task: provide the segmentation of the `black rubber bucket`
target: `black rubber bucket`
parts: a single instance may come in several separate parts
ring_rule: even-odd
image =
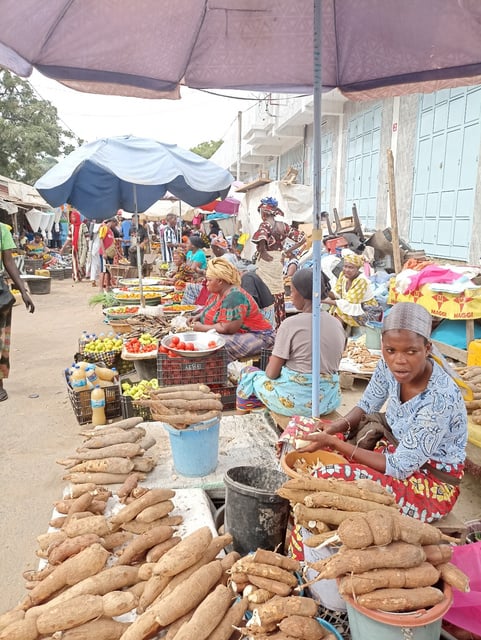
[[[242,466],[229,469],[224,476],[224,481],[226,488],[225,514],[224,519],[225,533],[229,532],[233,537],[233,549],[243,555],[259,548],[284,552],[285,538],[289,515],[289,502],[285,499],[278,496],[275,492],[288,478],[285,474],[277,470],[251,466]]]

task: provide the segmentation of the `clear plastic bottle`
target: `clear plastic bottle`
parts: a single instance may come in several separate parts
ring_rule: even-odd
[[[88,332],[84,330],[82,333],[80,338],[79,339],[79,344],[80,352],[82,352],[86,344],[90,341],[89,337]]]
[[[95,368],[97,376],[102,380],[111,382],[115,379],[119,372],[114,368],[111,369],[106,367],[101,367],[97,365]]]
[[[105,407],[106,402],[104,389],[97,385],[91,390],[92,422],[93,426],[104,425],[106,424],[106,420]]]
[[[78,366],[80,365],[75,365],[72,372],[70,376],[70,384],[72,388],[75,392],[83,391],[87,389],[87,383],[85,373],[85,371]]]
[[[93,389],[99,382],[96,370],[96,364],[89,364],[85,370],[86,381],[88,389]]]

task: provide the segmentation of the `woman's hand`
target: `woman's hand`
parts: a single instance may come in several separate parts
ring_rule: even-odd
[[[194,331],[201,332],[205,332],[212,328],[207,325],[204,324],[197,320],[193,321],[195,322],[192,322],[191,326]]]
[[[22,295],[22,299],[24,303],[27,310],[32,314],[35,310],[35,306],[32,300],[29,295],[26,291],[23,291],[21,295]]]
[[[340,440],[335,436],[330,434],[324,431],[306,435],[302,434],[302,440],[311,442],[309,444],[297,450],[303,452],[313,452],[319,450],[326,449],[330,448],[335,449],[337,444]]]

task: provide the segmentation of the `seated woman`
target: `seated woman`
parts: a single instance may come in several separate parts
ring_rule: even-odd
[[[347,328],[360,326],[365,324],[367,320],[379,320],[382,315],[382,309],[374,296],[372,287],[369,280],[361,271],[364,261],[363,256],[352,253],[343,254],[343,269],[338,278],[333,290],[322,302],[331,306],[330,313],[337,317]]]
[[[214,258],[208,262],[206,274],[209,294],[206,305],[200,314],[191,318],[189,324],[194,331],[206,332],[215,329],[225,340],[225,344],[228,360],[232,361],[237,359],[259,354],[262,348],[270,349],[274,342],[274,331],[271,324],[265,319],[252,297],[240,287],[241,278],[238,270],[231,264],[223,258]]]
[[[329,448],[337,451],[346,458],[346,463],[321,467],[316,474],[320,477],[333,477],[351,480],[366,478],[374,480],[393,493],[401,513],[429,523],[451,512],[459,494],[459,485],[463,474],[467,436],[467,416],[464,400],[453,373],[441,359],[434,355],[431,340],[431,315],[419,304],[402,302],[395,305],[384,319],[382,333],[382,356],[360,401],[344,418],[322,424],[323,432],[301,437],[312,442],[300,451],[312,451]],[[346,441],[360,425],[364,428],[357,436],[356,444]],[[364,448],[367,437],[375,435],[372,451]],[[385,414],[374,413],[379,411],[387,401]]]
[[[191,235],[188,240],[186,259],[188,265],[196,274],[203,274],[207,267],[207,259],[203,249],[203,242],[199,235]]]
[[[186,258],[186,252],[178,246],[173,252],[173,262],[166,274],[166,279],[170,285],[179,282],[192,282],[196,276],[195,271],[188,265]]]
[[[278,329],[272,353],[265,372],[253,367],[246,367],[242,372],[237,389],[237,409],[244,411],[263,406],[279,414],[289,416],[297,415],[312,416],[312,297],[313,273],[311,269],[304,269],[296,272],[292,278],[292,301],[300,313],[283,321]],[[341,394],[338,370],[345,344],[345,335],[340,323],[326,312],[321,310],[321,330],[320,367],[321,375],[319,383],[320,416],[335,410],[341,403]]]
[[[42,257],[44,253],[48,251],[43,240],[43,237],[41,233],[37,232],[38,233],[34,233],[33,241],[25,245],[25,249],[28,256],[36,258]]]

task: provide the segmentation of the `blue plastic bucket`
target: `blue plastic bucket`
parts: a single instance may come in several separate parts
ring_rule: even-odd
[[[188,477],[198,477],[208,475],[216,469],[218,461],[220,418],[214,418],[207,421],[198,423],[181,430],[176,429],[167,424],[163,425],[169,433],[170,442],[174,466],[177,472]]]

